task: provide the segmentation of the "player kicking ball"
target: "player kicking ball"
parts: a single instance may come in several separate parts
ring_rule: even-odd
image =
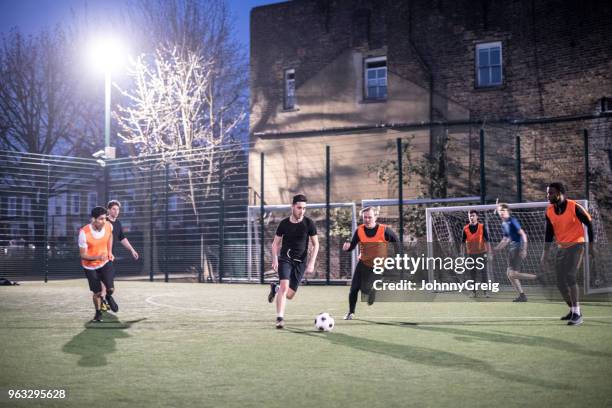
[[[91,322],[102,322],[102,316],[101,307],[102,299],[102,283],[103,281],[107,289],[106,299],[111,308],[118,308],[112,296],[114,289],[112,264],[111,262],[114,258],[112,251],[113,240],[112,235],[112,225],[106,220],[107,210],[103,207],[95,207],[91,212],[92,222],[82,227],[79,232],[78,243],[80,254],[81,264],[86,274],[91,292],[93,293],[93,301],[95,309],[95,315]]]
[[[314,221],[304,215],[305,213],[307,200],[305,196],[300,194],[293,197],[290,216],[282,220],[278,225],[272,245],[272,267],[279,277],[279,283],[272,283],[268,297],[268,302],[272,303],[276,297],[276,329],[282,329],[285,325],[284,314],[287,299],[293,299],[297,291],[304,274],[313,272],[315,263],[319,248],[317,233]],[[309,242],[311,247],[309,252]]]

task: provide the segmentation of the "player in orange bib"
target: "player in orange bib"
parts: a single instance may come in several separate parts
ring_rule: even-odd
[[[112,235],[112,225],[106,220],[107,210],[103,207],[95,207],[91,212],[92,222],[82,227],[79,232],[78,243],[80,252],[81,264],[86,274],[90,289],[93,293],[93,301],[95,309],[95,315],[92,321],[97,322],[102,321],[101,303],[102,283],[103,281],[107,289],[106,299],[109,304],[116,304],[112,296],[114,289],[113,279],[114,275],[111,262],[114,258],[112,251],[113,240]]]
[[[373,275],[374,257],[387,257],[387,243],[392,242],[398,243],[398,238],[394,231],[386,225],[376,223],[378,213],[374,207],[366,207],[361,210],[361,214],[363,218],[363,224],[359,226],[353,235],[351,242],[344,243],[343,250],[349,252],[354,250],[358,245],[360,250],[359,261],[355,269],[351,283],[349,295],[349,311],[344,318],[346,320],[352,320],[354,316],[359,290],[368,295],[368,305],[374,304],[375,296],[375,291],[371,286],[370,282]]]
[[[546,225],[544,250],[541,257],[541,265],[544,270],[551,242],[554,238],[558,247],[555,259],[555,269],[557,280],[557,286],[570,309],[569,313],[560,319],[568,321],[568,325],[580,325],[583,320],[579,302],[578,287],[576,279],[576,275],[581,263],[584,251],[585,237],[583,225],[587,227],[588,241],[593,243],[593,230],[590,213],[575,201],[565,198],[566,190],[562,183],[555,182],[548,185],[547,190],[547,198],[550,203],[546,211]]]
[[[492,252],[487,231],[485,227],[479,220],[478,212],[475,210],[470,210],[468,214],[469,216],[469,223],[464,226],[462,237],[462,245],[465,249],[466,257],[475,259],[480,258],[487,260],[492,258]],[[486,263],[485,266],[481,271],[481,282],[487,282],[487,276]],[[470,270],[472,280],[476,282],[477,269],[474,265]],[[474,288],[473,295],[475,298],[478,294]],[[484,292],[485,297],[489,297],[486,290]]]

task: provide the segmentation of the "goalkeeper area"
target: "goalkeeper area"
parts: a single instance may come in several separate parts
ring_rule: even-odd
[[[116,298],[121,310],[116,316],[106,312],[103,323],[87,324],[92,315],[91,297],[84,279],[44,282],[29,282],[13,287],[0,287],[0,335],[1,351],[0,388],[6,396],[6,389],[65,389],[67,400],[9,400],[3,395],[0,406],[82,407],[100,403],[107,407],[257,407],[436,406],[527,406],[600,407],[612,405],[610,382],[612,371],[612,309],[609,302],[584,302],[581,306],[586,321],[579,327],[568,327],[558,318],[566,312],[566,306],[559,302],[532,301],[528,303],[484,302],[375,303],[372,307],[359,302],[355,321],[343,321],[348,293],[347,286],[303,286],[287,307],[287,329],[274,330],[274,306],[266,302],[268,286],[251,284],[229,285],[117,281]],[[314,332],[314,315],[327,310],[337,321],[332,333]]]

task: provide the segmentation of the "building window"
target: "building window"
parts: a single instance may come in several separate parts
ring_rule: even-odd
[[[70,207],[71,211],[71,214],[76,215],[80,214],[80,194],[76,193],[71,195],[71,203]]]
[[[476,44],[476,63],[477,87],[491,87],[501,85],[503,81],[502,74],[502,46],[501,42],[495,42],[491,43]]]
[[[87,210],[88,212],[92,210],[93,208],[97,206],[98,196],[97,192],[89,192],[88,195],[88,205]]]
[[[178,197],[175,195],[173,195],[168,198],[168,211],[173,212],[179,211],[178,210]]]
[[[8,197],[8,207],[7,205],[8,210],[7,215],[10,217],[15,217],[17,214],[17,197]]]
[[[29,197],[23,197],[22,200],[22,216],[30,216],[31,214],[31,198]]]
[[[296,104],[295,89],[295,69],[289,69],[284,71],[284,109],[287,110],[294,109]]]
[[[386,57],[378,57],[376,58],[370,58],[365,60],[365,100],[385,100],[387,97],[387,64]]]

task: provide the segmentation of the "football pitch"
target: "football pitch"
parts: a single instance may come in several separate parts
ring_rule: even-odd
[[[107,314],[103,323],[87,323],[94,315],[86,280],[28,282],[16,287],[0,287],[0,372],[1,406],[14,407],[198,407],[492,407],[554,406],[559,407],[612,407],[612,303],[583,303],[584,325],[570,328],[558,319],[568,311],[561,303],[462,302],[377,303],[370,307],[358,302],[356,321],[342,321],[347,305],[348,286],[304,286],[287,306],[285,330],[274,329],[274,307],[266,301],[268,286],[228,284],[160,283],[117,281],[118,315]],[[6,395],[8,389],[66,389],[66,400],[9,400]],[[336,318],[336,329],[330,333],[314,332],[313,317],[323,310]]]

